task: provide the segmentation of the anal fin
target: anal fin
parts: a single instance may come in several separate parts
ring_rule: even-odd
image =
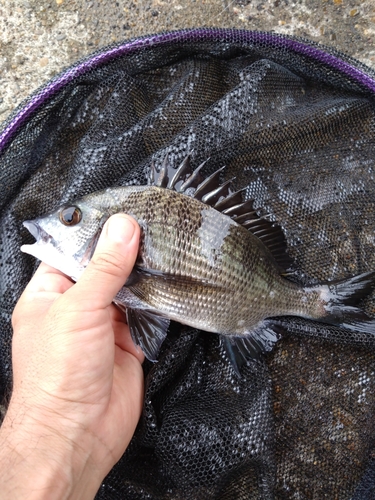
[[[147,359],[151,361],[156,361],[162,344],[166,337],[168,328],[170,323],[170,320],[154,313],[150,311],[126,308],[127,320],[132,338],[135,345],[140,346]]]
[[[241,367],[249,360],[259,360],[263,354],[272,350],[275,343],[280,339],[283,330],[280,324],[268,320],[263,322],[246,335],[240,337],[234,336],[221,336],[221,341],[228,357],[237,376],[241,377],[240,372]]]

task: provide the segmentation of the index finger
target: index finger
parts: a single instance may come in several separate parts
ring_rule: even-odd
[[[27,294],[29,293],[50,292],[63,293],[67,290],[74,284],[72,280],[60,271],[44,263],[41,263],[23,292]]]

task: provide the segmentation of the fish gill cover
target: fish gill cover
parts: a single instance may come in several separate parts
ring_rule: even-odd
[[[292,279],[304,286],[346,279],[375,269],[375,175],[375,75],[370,69],[339,53],[301,40],[271,34],[231,30],[197,29],[146,37],[104,49],[61,74],[22,105],[5,124],[0,139],[0,183],[1,195],[0,256],[1,260],[0,373],[1,396],[6,398],[11,386],[10,346],[12,309],[34,269],[35,259],[20,252],[20,246],[34,241],[21,222],[41,216],[74,199],[107,187],[146,184],[152,160],[159,170],[165,157],[178,166],[189,152],[193,167],[209,159],[201,172],[206,177],[224,165],[223,180],[232,179],[236,189],[244,189],[246,199],[252,199],[259,215],[266,215],[282,227],[295,270]],[[371,499],[375,490],[374,444],[375,408],[375,335],[287,316],[280,320],[285,333],[272,352],[241,367],[241,377],[236,376],[218,336],[173,322],[156,364],[145,361],[146,390],[143,414],[134,438],[125,454],[105,480],[98,493],[98,499],[308,499]],[[370,294],[361,304],[367,315],[375,316],[375,298]]]

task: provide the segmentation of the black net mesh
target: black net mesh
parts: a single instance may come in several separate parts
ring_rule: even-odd
[[[3,398],[11,388],[10,344],[11,336],[10,315],[35,266],[33,258],[18,251],[21,244],[33,242],[21,223],[51,210],[63,202],[109,186],[144,183],[152,158],[159,167],[166,154],[177,166],[190,151],[193,167],[209,158],[204,175],[226,164],[225,177],[235,177],[236,188],[247,187],[246,196],[254,199],[260,213],[268,214],[283,227],[297,271],[294,279],[307,285],[375,270],[375,185],[374,178],[375,136],[374,74],[367,68],[331,50],[286,37],[229,30],[200,30],[170,34],[107,49],[67,71],[23,105],[4,128],[0,166],[1,205],[0,248],[1,292],[0,387]],[[288,333],[262,361],[247,363],[240,378],[236,377],[216,336],[173,323],[157,364],[145,362],[146,390],[143,415],[128,450],[103,483],[96,498],[103,499],[370,499],[375,497],[375,337],[298,319],[281,319]],[[364,306],[368,314],[375,315],[375,299],[369,296]]]

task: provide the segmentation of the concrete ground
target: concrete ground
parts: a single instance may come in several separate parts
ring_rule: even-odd
[[[375,69],[375,3],[371,0],[118,0],[0,0],[0,122],[5,119],[14,108],[34,90],[70,64],[101,47],[111,43],[146,34],[188,27],[210,26],[243,28],[251,30],[264,30],[304,37],[326,45],[333,46],[353,56]]]

